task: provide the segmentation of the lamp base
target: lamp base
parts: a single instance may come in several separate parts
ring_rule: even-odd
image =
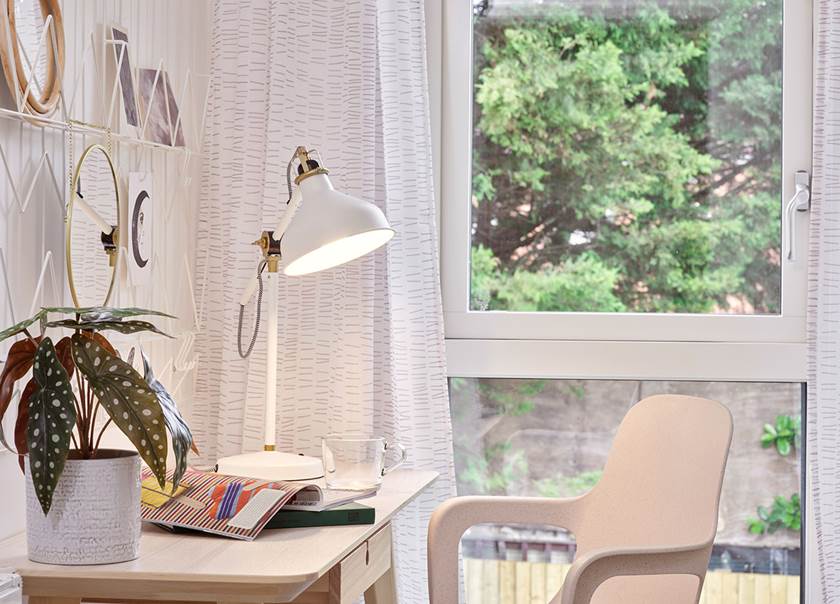
[[[324,475],[322,462],[320,458],[275,451],[261,451],[261,452],[241,454],[223,458],[218,461],[218,473],[268,480],[307,480],[320,478]]]

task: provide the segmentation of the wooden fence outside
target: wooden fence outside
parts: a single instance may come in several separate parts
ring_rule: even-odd
[[[465,563],[465,576],[467,604],[546,604],[559,591],[569,568],[569,564],[466,558]],[[737,573],[722,571],[710,571],[707,575],[699,604],[800,604],[800,578],[796,576]]]

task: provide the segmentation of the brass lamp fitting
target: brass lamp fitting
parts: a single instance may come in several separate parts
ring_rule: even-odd
[[[253,242],[253,245],[259,246],[266,261],[266,266],[269,273],[277,273],[279,266],[279,261],[281,256],[280,251],[280,242],[274,239],[273,235],[274,231],[263,231],[259,239]]]
[[[295,179],[295,184],[300,184],[301,181],[311,176],[319,174],[328,174],[329,172],[326,168],[322,167],[321,162],[320,153],[316,150],[308,150],[302,146],[296,147],[295,154],[300,163],[298,170],[298,175]],[[317,155],[317,160],[312,157]]]

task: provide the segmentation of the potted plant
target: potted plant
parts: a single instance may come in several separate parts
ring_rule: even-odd
[[[152,323],[135,318],[142,315],[171,316],[159,312],[134,308],[91,307],[87,308],[43,308],[33,317],[0,332],[0,341],[18,335],[11,347],[0,377],[0,423],[9,407],[15,384],[31,373],[20,398],[13,440],[27,477],[27,533],[29,558],[35,561],[60,564],[99,564],[130,560],[138,556],[140,531],[140,458],[148,465],[162,490],[166,488],[166,464],[168,449],[167,431],[171,439],[175,463],[170,485],[174,491],[186,467],[188,449],[194,448],[192,436],[169,393],[155,378],[143,353],[144,376],[131,365],[133,354],[125,361],[101,332],[110,330],[130,334],[147,331],[163,334]],[[99,447],[104,430],[113,424],[126,435],[136,451],[111,450]],[[47,330],[70,329],[73,333],[54,342]],[[0,441],[11,450],[0,424]],[[101,427],[97,423],[97,416],[108,419]]]

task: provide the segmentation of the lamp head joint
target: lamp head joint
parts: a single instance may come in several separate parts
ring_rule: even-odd
[[[298,159],[299,163],[297,170],[298,174],[295,179],[295,184],[299,185],[299,183],[309,177],[320,174],[329,174],[328,170],[322,166],[322,162],[320,154],[316,149],[308,150],[304,146],[299,146],[295,151],[294,156]]]
[[[252,243],[260,248],[266,262],[267,270],[271,273],[275,273],[278,271],[280,256],[281,258],[280,242],[273,237],[274,231],[267,230],[262,232],[261,237]]]

